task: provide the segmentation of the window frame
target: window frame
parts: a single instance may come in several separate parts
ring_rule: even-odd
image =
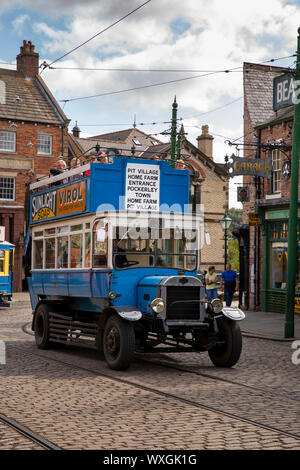
[[[52,156],[53,152],[53,136],[50,134],[46,134],[40,133],[38,134],[37,151],[37,155],[48,156]],[[50,139],[50,152],[46,152],[40,149],[40,144],[39,139],[43,137],[45,137]],[[43,144],[44,146],[46,145],[44,144]]]
[[[271,189],[271,194],[280,194],[281,192],[281,175],[282,171],[281,166],[281,156],[280,151],[279,149],[275,149],[271,151],[272,168]],[[277,188],[276,190],[276,186],[277,184]],[[275,164],[275,169],[274,167]]]
[[[16,185],[16,179],[15,177],[0,175],[0,192],[1,194],[1,179],[5,179],[7,180],[9,179],[13,181],[13,188],[8,188],[11,189],[12,189],[12,193],[13,197],[11,198],[7,198],[3,197],[3,199],[0,194],[0,202],[1,201],[8,201],[13,202],[15,201]],[[5,189],[4,187],[3,189]]]
[[[12,153],[16,153],[16,132],[12,131],[4,130],[5,129],[0,129],[0,136],[2,132],[3,133],[9,134],[13,136],[13,149],[9,149],[2,147],[2,140],[0,137],[0,151],[3,152]],[[7,141],[8,143],[8,140]]]
[[[42,270],[46,272],[56,270],[60,272],[68,270],[76,271],[87,270],[91,269],[91,266],[86,266],[86,249],[85,245],[86,241],[86,234],[90,233],[90,249],[91,251],[92,227],[91,218],[87,219],[75,219],[68,221],[64,221],[59,224],[47,224],[43,225],[39,224],[32,227],[32,254],[31,261],[32,271],[38,271]],[[81,255],[82,263],[82,267],[71,267],[71,236],[80,234],[82,235],[82,251]],[[58,267],[58,240],[62,237],[67,238],[68,242],[68,266],[63,268]],[[46,240],[49,238],[55,238],[55,267],[51,268],[46,268]],[[42,267],[35,267],[35,242],[41,240],[43,241],[43,252]],[[82,224],[82,229],[78,230],[72,230],[72,228],[77,226]],[[60,229],[65,228],[65,231]]]

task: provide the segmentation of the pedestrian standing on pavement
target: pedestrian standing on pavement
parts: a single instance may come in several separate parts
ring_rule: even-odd
[[[218,298],[217,287],[216,283],[217,281],[217,275],[215,272],[215,267],[211,265],[208,269],[208,273],[205,276],[205,281],[207,297],[207,303],[209,307],[211,300]]]
[[[227,308],[228,307],[232,306],[231,305],[234,293],[237,289],[237,281],[236,283],[237,278],[237,274],[235,270],[231,270],[231,264],[227,264],[226,266],[226,270],[222,273],[221,278],[221,284],[220,286],[222,289],[224,284],[224,294]]]

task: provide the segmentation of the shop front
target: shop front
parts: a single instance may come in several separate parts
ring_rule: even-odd
[[[288,246],[288,240],[289,208],[275,208],[269,209],[265,208],[263,222],[263,254],[262,277],[263,281],[262,290],[262,311],[285,313],[285,307],[287,287]],[[296,287],[295,306],[295,312],[300,312],[300,208],[298,213],[297,234],[297,248],[296,252],[297,260]]]

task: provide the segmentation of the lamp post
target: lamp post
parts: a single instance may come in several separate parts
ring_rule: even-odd
[[[221,226],[224,231],[225,249],[224,268],[226,271],[227,259],[227,248],[228,234],[228,230],[231,224],[232,220],[227,214],[227,212],[225,212],[225,214],[223,218],[219,221]]]

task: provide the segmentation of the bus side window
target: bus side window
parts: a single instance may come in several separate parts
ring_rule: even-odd
[[[68,268],[68,237],[66,236],[64,237],[58,237],[57,242],[57,268]]]
[[[55,267],[55,238],[46,238],[45,241],[46,246],[45,250],[46,260],[46,266],[45,264],[46,269],[54,269]]]
[[[85,248],[84,246],[85,252],[85,267],[91,268],[91,233],[89,232],[87,233],[85,233]]]
[[[42,269],[43,267],[43,240],[41,239],[39,240],[34,240],[34,253],[33,264],[33,268],[38,269]]]
[[[93,266],[98,267],[107,266],[107,239],[108,241],[107,233],[108,227],[106,224],[104,228],[102,222],[99,223],[94,226],[93,235]]]
[[[5,254],[4,250],[0,250],[0,274],[3,275],[4,273],[4,264]]]
[[[82,263],[83,243],[83,233],[74,235],[73,233],[70,237],[71,253],[71,268],[82,268]]]

